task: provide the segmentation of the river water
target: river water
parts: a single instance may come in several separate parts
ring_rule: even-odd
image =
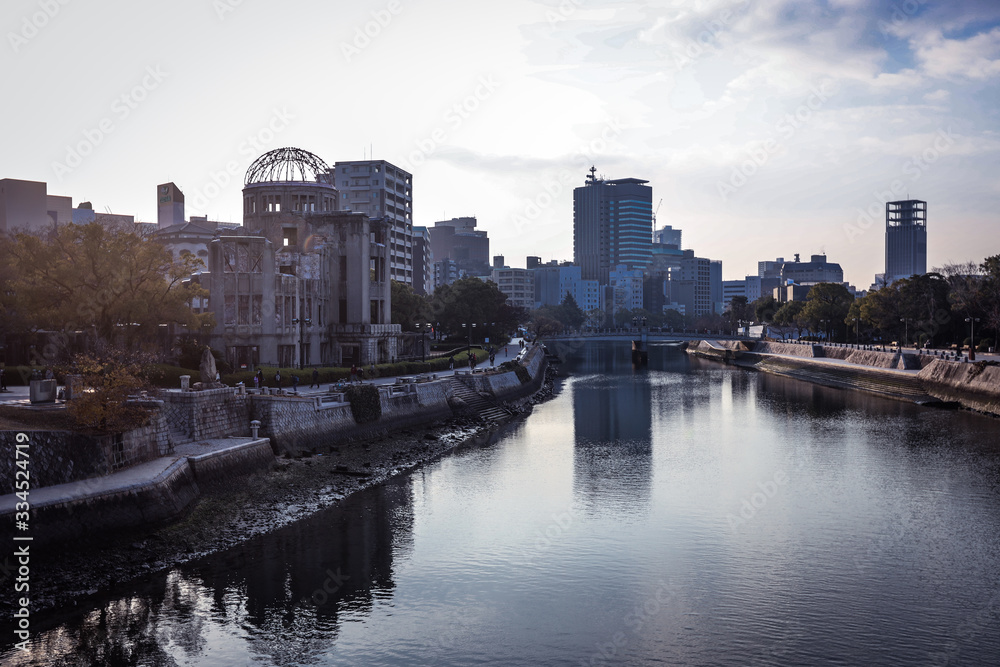
[[[33,639],[31,654],[3,651],[4,664],[278,665],[1000,665],[1000,420],[964,412],[940,411],[699,361],[669,347],[652,347],[648,369],[632,368],[627,344],[590,343],[564,347],[563,381],[557,396],[483,446],[468,447],[319,514],[228,552],[180,567],[60,622]]]

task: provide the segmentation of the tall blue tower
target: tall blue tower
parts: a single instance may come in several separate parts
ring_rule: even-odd
[[[574,189],[574,262],[581,266],[582,278],[586,280],[598,280],[601,285],[608,285],[610,271],[619,265],[624,265],[630,270],[647,270],[651,262],[652,240],[652,191],[645,180],[630,178],[606,181],[595,176],[596,168],[592,167],[584,186]]]

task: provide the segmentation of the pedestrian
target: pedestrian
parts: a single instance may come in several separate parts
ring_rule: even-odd
[[[4,368],[0,368],[0,391],[5,392],[7,391],[6,377]]]
[[[491,354],[489,358],[491,367],[495,366],[494,365],[495,359],[495,354]]]
[[[275,383],[276,387],[280,389],[281,387],[281,382],[282,378],[281,377],[280,370],[276,370],[275,375]]]
[[[370,371],[369,375],[373,380],[376,376],[376,368],[374,362],[372,362],[370,366]]]
[[[504,353],[505,359],[508,355],[508,346],[506,345],[505,344]]]
[[[454,357],[453,355],[449,357],[449,370],[454,370]]]
[[[263,370],[259,368],[255,375],[255,385],[259,387],[264,387],[264,379]]]
[[[314,368],[312,372],[312,382],[310,388],[314,387],[319,388],[319,370]]]
[[[351,383],[357,382],[358,369],[356,364],[352,364],[350,371],[350,379]]]
[[[254,387],[255,390],[260,388],[260,380],[259,376],[256,372],[253,377]]]
[[[365,376],[363,367],[359,367],[357,371],[358,375],[358,381],[362,383],[364,382],[364,378]]]
[[[292,389],[293,393],[297,393],[297,389],[300,379],[298,375],[293,375],[292,378]]]

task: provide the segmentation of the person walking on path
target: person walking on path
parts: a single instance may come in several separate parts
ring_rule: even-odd
[[[363,384],[365,375],[363,367],[359,367],[357,373],[358,371],[358,378],[359,382]]]
[[[356,364],[352,364],[350,371],[350,379],[351,383],[357,382],[358,369]]]
[[[264,378],[263,370],[259,368],[255,376],[255,384],[259,387],[263,387],[265,383]]]
[[[254,388],[259,390],[260,385],[260,381],[259,374],[255,373],[253,377]]]
[[[281,377],[280,370],[276,370],[275,375],[275,383],[276,387],[280,389],[281,387],[282,378]]]
[[[319,381],[319,374],[318,369],[314,368],[312,372],[312,381],[310,387],[312,389],[314,385],[317,389],[320,386]]]
[[[454,360],[454,356],[453,355],[449,357],[449,370],[454,370],[454,366],[455,362]]]
[[[298,375],[293,375],[292,378],[292,391],[297,394],[297,389],[300,379]]]
[[[490,366],[492,367],[494,366],[495,358],[495,354],[493,354],[491,353],[489,358],[490,362]]]

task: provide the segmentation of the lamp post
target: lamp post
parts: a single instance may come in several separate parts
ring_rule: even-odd
[[[292,320],[293,325],[298,325],[298,339],[300,351],[299,368],[304,369],[305,354],[303,341],[304,333],[304,326],[311,326],[311,320],[307,318],[302,319],[296,318]]]
[[[477,323],[463,323],[462,325],[463,329],[466,329],[468,338],[467,339],[467,351],[471,352],[472,338],[472,331],[476,324]]]
[[[970,317],[965,318],[965,321],[970,323],[971,327],[969,358],[970,361],[975,361],[975,350],[974,327],[976,322],[980,321],[980,318],[974,318],[970,316]]]
[[[421,347],[422,361],[426,361],[426,353],[425,334],[427,328],[431,327],[431,323],[415,323],[414,327],[415,326],[421,335]]]

